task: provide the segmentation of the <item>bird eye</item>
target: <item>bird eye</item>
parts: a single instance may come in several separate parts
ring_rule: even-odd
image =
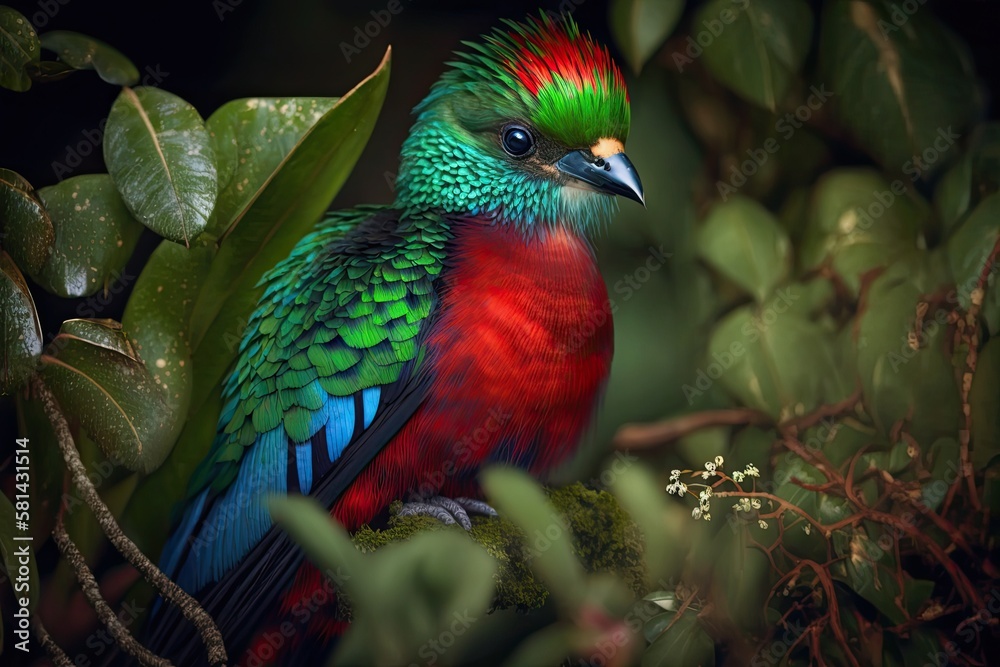
[[[504,150],[512,156],[518,158],[523,157],[531,153],[534,148],[534,138],[529,130],[519,125],[513,125],[505,128],[502,133],[502,142]]]

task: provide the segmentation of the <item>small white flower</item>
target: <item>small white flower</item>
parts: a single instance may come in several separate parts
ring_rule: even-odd
[[[679,481],[678,486],[679,488],[678,495],[682,496],[684,495],[688,492],[688,488],[686,484]]]
[[[723,467],[724,462],[724,458],[720,455],[715,457],[715,465],[718,469],[719,468]]]
[[[741,504],[739,503],[737,503],[732,506],[732,507],[734,511],[739,512],[741,509]]]
[[[751,502],[749,498],[744,497],[740,501],[741,509],[745,512],[749,512],[751,509]]]
[[[734,481],[738,483],[742,482],[744,479],[744,474],[740,471],[734,471],[732,475],[733,482]]]
[[[761,529],[767,529],[768,525],[766,521],[765,521],[761,519],[758,521],[758,525],[759,525]]]
[[[675,469],[671,471],[670,476],[670,481],[673,482],[677,482],[682,471]]]
[[[811,524],[807,523],[805,523],[803,529],[806,535],[810,535],[811,533]]]
[[[761,501],[757,498],[752,498],[754,499],[750,500],[750,504],[753,509],[760,509],[761,507]]]
[[[759,477],[760,475],[759,470],[756,466],[752,464],[748,464],[745,469],[744,473],[746,476]]]
[[[676,482],[673,482],[667,486],[665,490],[668,494],[669,495],[673,495],[677,490],[678,486]]]
[[[711,520],[711,516],[710,514],[706,512],[703,516],[702,518],[706,521],[710,521]]]
[[[692,511],[692,518],[696,520],[700,519],[702,516],[702,511],[700,507],[695,507]]]
[[[711,487],[705,487],[699,494],[699,500],[705,500],[711,498],[713,494]]]

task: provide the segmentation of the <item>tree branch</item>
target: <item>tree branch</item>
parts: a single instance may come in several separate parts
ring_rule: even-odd
[[[83,500],[93,512],[104,533],[116,548],[150,583],[154,585],[165,599],[177,605],[188,620],[198,628],[207,650],[209,663],[213,665],[225,665],[228,660],[221,633],[210,615],[188,594],[159,570],[122,531],[111,512],[100,497],[88,476],[75,445],[69,426],[55,397],[37,374],[32,381],[33,390],[39,399],[51,423],[68,470]]]
[[[145,667],[173,667],[171,662],[154,654],[134,638],[108,604],[101,594],[98,582],[89,568],[83,556],[68,534],[60,517],[52,533],[57,547],[72,567],[83,592],[95,611],[99,619],[108,629],[120,648],[136,659]]]
[[[707,427],[727,425],[758,425],[772,423],[773,419],[760,411],[748,408],[711,410],[687,414],[666,420],[649,424],[625,424],[617,431],[613,442],[616,449],[646,449],[669,443],[684,436]]]

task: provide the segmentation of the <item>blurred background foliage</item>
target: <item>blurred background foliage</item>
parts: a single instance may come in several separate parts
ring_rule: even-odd
[[[615,312],[616,354],[607,400],[581,452],[553,481],[585,483],[568,506],[516,474],[496,470],[484,479],[487,496],[527,537],[525,562],[548,593],[540,609],[488,611],[499,560],[510,556],[440,530],[359,558],[346,537],[297,500],[274,510],[318,562],[355,573],[345,584],[356,625],[339,650],[349,662],[408,663],[576,664],[988,664],[997,643],[996,523],[1000,416],[1000,292],[995,283],[1000,220],[1000,134],[990,100],[1000,81],[992,27],[1000,17],[996,3],[868,0],[569,0],[470,7],[463,2],[402,0],[400,14],[364,33],[386,2],[225,0],[153,4],[53,0],[15,3],[0,11],[0,203],[4,365],[3,452],[19,433],[32,438],[32,524],[42,593],[32,603],[70,654],[92,661],[107,650],[69,569],[47,538],[58,512],[110,598],[143,605],[145,594],[108,551],[96,521],[70,486],[46,415],[23,387],[37,369],[61,401],[94,484],[139,547],[155,556],[165,538],[171,507],[212,436],[219,407],[218,388],[256,295],[251,286],[327,208],[391,200],[398,150],[418,103],[460,41],[538,9],[570,11],[629,67],[633,122],[627,150],[643,177],[649,208],[625,206],[597,246]],[[559,519],[572,506],[603,516],[617,503],[589,499],[587,488],[609,489],[643,536],[646,573],[641,586],[594,569],[584,522]],[[179,196],[162,187],[165,173],[136,173],[134,152],[153,149],[143,112],[158,136],[183,136],[164,150]],[[13,454],[3,454],[5,493],[14,496]],[[0,531],[5,566],[12,548],[6,519]],[[256,158],[244,163],[233,147],[259,146]],[[390,79],[382,54],[391,42],[395,56]],[[6,589],[0,601],[7,622],[13,599]],[[4,660],[15,639],[7,625]],[[315,184],[299,175],[321,169]]]

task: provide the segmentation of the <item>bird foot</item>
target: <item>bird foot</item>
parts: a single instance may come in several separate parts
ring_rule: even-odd
[[[447,525],[457,524],[466,530],[471,530],[472,525],[469,513],[497,517],[497,511],[483,501],[462,497],[453,499],[440,496],[435,496],[425,500],[405,503],[396,516],[430,516]]]

